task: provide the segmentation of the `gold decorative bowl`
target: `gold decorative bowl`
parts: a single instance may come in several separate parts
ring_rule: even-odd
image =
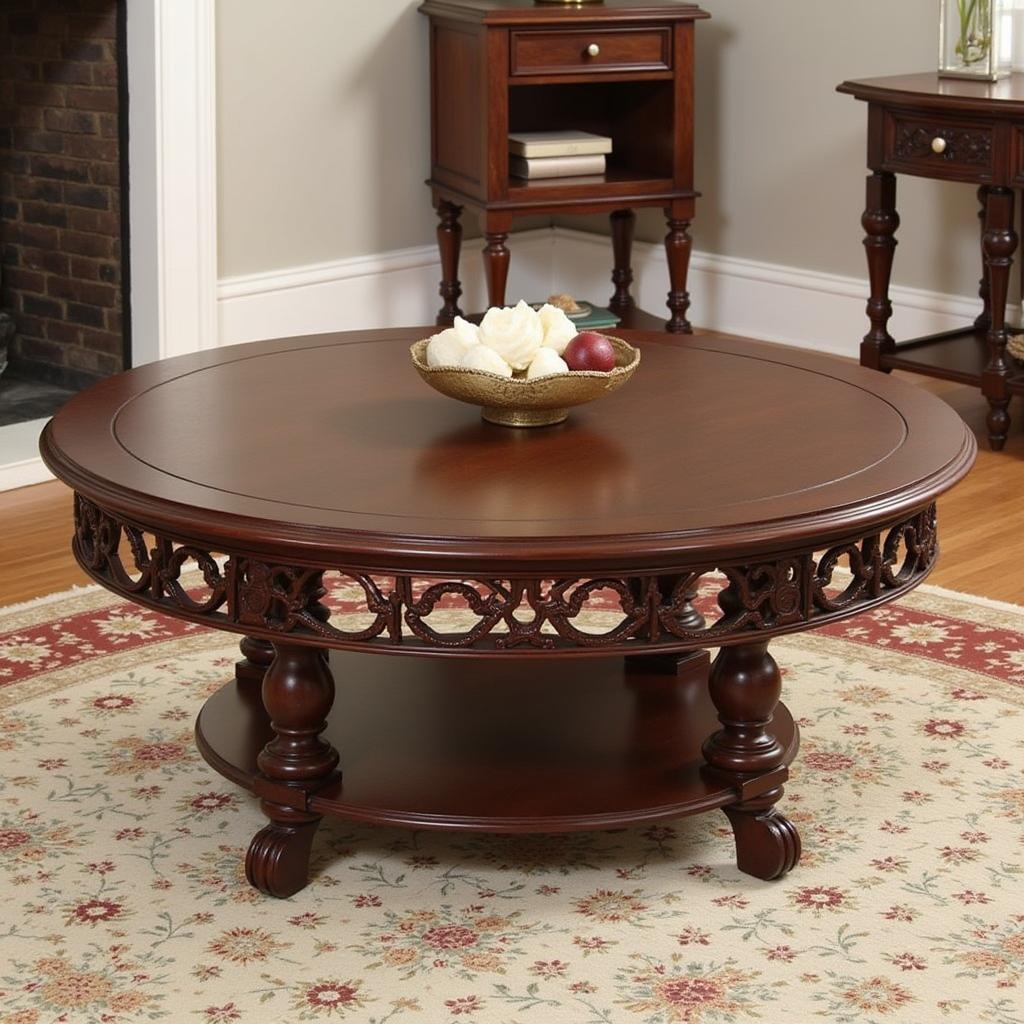
[[[550,375],[527,380],[523,378],[506,378],[487,372],[448,366],[429,367],[425,359],[429,339],[416,342],[410,349],[413,365],[426,383],[444,395],[469,404],[481,406],[484,420],[498,425],[514,427],[540,427],[564,422],[571,407],[588,403],[618,390],[632,377],[640,362],[641,352],[621,339],[609,337],[616,353],[617,367],[607,372],[573,371],[567,374]]]

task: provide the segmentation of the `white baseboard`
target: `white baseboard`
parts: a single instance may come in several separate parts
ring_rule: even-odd
[[[431,245],[268,273],[223,279],[219,288],[220,342],[225,344],[336,331],[433,324],[442,302],[439,296],[440,264],[436,246]],[[513,254],[508,289],[509,296],[546,296],[550,292],[556,236],[550,228],[516,233],[509,244]],[[472,310],[483,308],[487,299],[480,240],[469,240],[464,244],[460,272],[463,287],[462,308]]]
[[[221,344],[332,331],[432,323],[438,307],[439,262],[434,245],[221,281],[219,292]],[[866,327],[867,277],[862,279],[697,252],[691,267],[692,321],[700,327],[854,358]],[[509,244],[513,254],[508,292],[510,298],[543,297],[554,291],[566,291],[601,302],[610,295],[610,242],[604,236],[558,227],[514,234]],[[896,311],[891,328],[897,337],[911,338],[955,327],[978,312],[976,299],[894,286],[892,296]],[[666,258],[662,246],[638,242],[634,247],[635,297],[642,308],[655,312],[664,310],[668,289]],[[486,298],[479,239],[465,243],[461,271],[464,309],[482,309]]]
[[[0,492],[11,490],[54,479],[38,454],[38,439],[47,419],[40,419],[11,425],[0,428]]]
[[[222,280],[218,288],[219,341],[221,345],[334,331],[432,324],[441,302],[438,292],[441,265],[433,245]],[[860,339],[866,330],[867,280],[695,251],[690,276],[691,318],[698,327],[856,358]],[[612,293],[610,241],[604,236],[558,227],[517,233],[508,242],[513,254],[508,291],[509,298],[540,298],[559,290],[602,302]],[[891,327],[896,338],[911,338],[956,327],[979,312],[977,299],[893,286],[891,296],[896,310]],[[638,242],[634,249],[635,296],[640,307],[653,312],[664,310],[668,287],[666,259],[662,246]],[[51,478],[41,461],[28,454],[11,459],[11,446],[0,443],[0,491]],[[462,264],[463,309],[482,309],[487,301],[479,239],[464,244]]]
[[[868,328],[865,310],[868,291],[867,280],[699,252],[693,254],[689,284],[692,302],[690,317],[697,327],[854,358],[858,356],[859,343]],[[598,298],[610,293],[610,247],[607,237],[557,227],[554,260],[557,289]],[[895,336],[908,339],[956,327],[981,311],[977,300],[894,286],[890,293],[896,310],[891,326]],[[668,276],[665,252],[661,245],[637,242],[634,247],[634,295],[641,308],[651,312],[667,311]]]

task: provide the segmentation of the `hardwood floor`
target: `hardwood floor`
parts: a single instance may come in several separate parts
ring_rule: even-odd
[[[1022,402],[1015,402],[1010,410],[1015,419],[1006,449],[1001,453],[989,452],[985,435],[986,404],[973,388],[904,374],[907,379],[941,397],[962,415],[979,437],[979,460],[967,479],[941,501],[939,515],[942,557],[930,581],[947,588],[1024,605],[1024,434]],[[0,605],[10,604],[89,582],[74,562],[69,549],[71,533],[71,492],[62,484],[54,482],[0,494]]]

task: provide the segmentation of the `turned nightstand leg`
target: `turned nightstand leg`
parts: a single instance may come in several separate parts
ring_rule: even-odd
[[[248,882],[268,895],[283,898],[295,894],[307,885],[311,846],[321,816],[309,810],[309,796],[335,775],[340,755],[321,737],[334,697],[334,681],[327,661],[317,647],[275,643],[275,656],[263,679],[262,696],[275,736],[258,756],[257,765],[269,784],[262,791],[261,809],[271,822],[251,842],[244,865]]]
[[[1001,450],[1005,444],[1010,423],[1008,409],[1010,398],[1007,388],[1007,379],[1010,369],[1006,354],[1007,333],[1005,318],[1010,275],[1018,240],[1014,225],[1014,208],[1015,196],[1012,189],[1003,187],[989,187],[987,199],[983,248],[990,295],[991,320],[987,336],[989,359],[982,376],[982,390],[989,402],[990,410],[987,419],[990,446],[994,450]]]
[[[463,208],[445,200],[437,200],[437,211],[439,218],[437,236],[442,268],[442,278],[439,291],[444,303],[436,318],[437,326],[451,326],[455,317],[464,315],[458,303],[462,293],[461,283],[458,277],[463,231],[460,219]]]
[[[630,290],[634,279],[631,263],[631,259],[636,219],[636,213],[632,209],[616,210],[610,215],[614,261],[612,280],[616,290],[609,302],[609,310],[621,316],[636,307]]]
[[[802,846],[795,826],[774,808],[783,793],[785,749],[771,731],[773,714],[781,693],[781,675],[764,642],[722,648],[713,664],[709,678],[710,697],[718,710],[722,728],[706,741],[702,752],[714,773],[735,779],[738,788],[745,787],[750,795],[724,810],[733,828],[739,870],[767,881],[783,876],[798,863]],[[758,786],[757,779],[777,772],[778,784],[770,777]]]
[[[692,241],[689,231],[692,220],[675,217],[672,210],[667,211],[668,232],[665,243],[670,279],[670,290],[667,302],[672,315],[666,325],[666,330],[670,333],[692,333],[692,327],[687,317],[690,304],[690,295],[687,289],[689,268],[692,248]]]
[[[865,211],[862,217],[862,224],[866,234],[864,241],[869,270],[870,296],[867,307],[871,328],[863,340],[860,351],[861,365],[878,370],[891,370],[882,366],[882,357],[895,351],[895,343],[888,331],[888,323],[893,313],[889,290],[894,255],[897,242],[895,237],[900,221],[896,208],[896,179],[894,174],[876,171],[867,178]]]
[[[506,245],[511,226],[511,216],[488,213],[485,217],[485,232],[486,245],[483,251],[483,256],[488,289],[488,303],[490,307],[506,305],[506,289],[510,263],[510,253]]]
[[[261,683],[267,669],[273,660],[274,654],[273,646],[270,642],[246,635],[239,644],[243,659],[237,662],[235,668],[236,681],[254,684]]]

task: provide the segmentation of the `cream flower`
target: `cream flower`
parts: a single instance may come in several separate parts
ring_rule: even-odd
[[[539,315],[523,300],[514,308],[491,308],[486,314],[480,326],[480,341],[492,349],[516,370],[525,370],[544,341],[544,328]]]
[[[550,304],[546,304],[538,311],[544,330],[543,346],[553,349],[560,357],[570,342],[578,333],[576,326],[563,310]]]
[[[459,366],[468,350],[480,342],[479,328],[460,317],[455,317],[454,326],[432,337],[427,347],[427,366]]]
[[[466,369],[489,372],[508,378],[512,377],[512,368],[495,350],[484,344],[479,344],[469,349],[462,358],[461,366]]]
[[[549,347],[541,347],[531,362],[526,375],[527,379],[551,375],[568,373],[569,369],[567,364],[556,351]]]

